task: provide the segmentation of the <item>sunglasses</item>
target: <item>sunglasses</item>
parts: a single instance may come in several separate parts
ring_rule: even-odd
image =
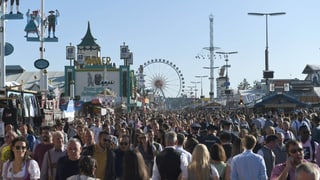
[[[120,145],[124,145],[127,146],[129,144],[126,142],[120,142]]]
[[[301,148],[297,148],[295,149],[291,149],[290,152],[291,153],[293,154],[298,152],[302,152],[304,150]]]
[[[26,150],[26,146],[15,146],[15,149],[18,150]]]

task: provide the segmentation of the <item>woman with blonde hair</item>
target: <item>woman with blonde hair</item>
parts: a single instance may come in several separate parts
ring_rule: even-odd
[[[190,164],[188,165],[187,170],[187,177],[183,177],[183,179],[188,180],[195,180],[193,179],[202,180],[217,180],[219,179],[219,175],[217,169],[213,166],[215,165],[211,165],[211,161],[210,154],[205,144],[198,144],[194,149],[192,155],[192,160]]]

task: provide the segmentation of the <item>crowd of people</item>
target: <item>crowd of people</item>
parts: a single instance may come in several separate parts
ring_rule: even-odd
[[[309,109],[300,109],[290,112],[245,113],[240,111],[232,111],[214,110],[210,111],[202,110],[171,112],[137,112],[114,114],[102,117],[78,117],[73,121],[57,120],[53,126],[42,126],[38,134],[34,133],[30,125],[23,123],[16,129],[9,123],[5,125],[5,140],[0,149],[1,158],[0,163],[1,178],[5,180],[10,179],[75,180],[81,179],[120,180],[178,180],[204,180],[208,179],[219,180],[248,180],[253,179],[270,180],[295,180],[320,179],[320,145],[320,113]]]

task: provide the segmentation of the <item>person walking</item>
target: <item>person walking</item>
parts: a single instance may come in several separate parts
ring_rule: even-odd
[[[12,155],[10,159],[4,163],[3,168],[2,174],[3,180],[20,179],[24,179],[28,178],[32,180],[35,180],[40,178],[40,169],[38,164],[35,160],[31,159],[27,152],[28,147],[27,146],[27,141],[25,137],[20,136],[15,138],[12,142],[11,153]]]
[[[242,153],[233,157],[231,164],[231,179],[242,180],[255,179],[264,180],[268,180],[265,162],[262,156],[256,154],[252,151],[256,144],[256,138],[252,135],[248,135],[244,137],[243,145],[245,149],[246,150]],[[250,173],[248,173],[248,170],[250,170]]]
[[[64,133],[60,131],[55,131],[57,132],[53,132],[52,135],[53,143],[54,147],[47,151],[44,155],[43,162],[42,160],[41,173],[40,180],[54,180],[56,176],[57,163],[60,158],[66,156],[67,154],[65,147],[64,139]]]
[[[187,176],[182,177],[183,180],[191,180],[195,179],[200,180],[205,180],[209,179],[214,180],[218,180],[219,178],[219,174],[217,170],[214,165],[211,165],[211,161],[210,154],[208,150],[206,145],[202,144],[198,144],[195,148],[192,154],[192,160],[190,164],[188,165],[187,170]]]
[[[166,146],[163,151],[158,154],[155,159],[155,162],[153,168],[152,180],[158,180],[163,179],[174,180],[178,179],[179,176],[183,177],[187,177],[187,168],[188,162],[186,157],[182,154],[178,152],[174,146],[176,144],[177,140],[177,135],[174,131],[170,131],[165,134],[165,142]]]
[[[99,141],[95,144],[87,147],[85,151],[84,150],[83,155],[89,155],[96,159],[99,166],[96,171],[96,175],[98,179],[99,178],[103,180],[106,179],[111,180],[115,179],[116,176],[115,171],[115,156],[114,152],[110,149],[111,138],[108,132],[106,131],[101,131],[99,134]]]
[[[55,180],[61,180],[66,179],[71,176],[74,175],[79,174],[80,171],[78,166],[81,155],[81,150],[82,150],[80,141],[79,140],[75,138],[71,138],[68,143],[67,148],[67,155],[63,157],[60,158],[57,163],[56,175]]]

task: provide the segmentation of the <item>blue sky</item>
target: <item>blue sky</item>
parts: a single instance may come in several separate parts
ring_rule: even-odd
[[[46,14],[50,10],[58,9],[61,14],[56,32],[59,39],[59,43],[45,43],[45,59],[50,61],[49,71],[63,71],[65,65],[70,64],[65,58],[65,47],[71,43],[75,45],[79,44],[86,32],[88,20],[90,21],[91,29],[93,35],[102,49],[102,56],[110,56],[113,62],[119,65],[124,62],[120,59],[119,47],[125,41],[134,55],[134,65],[132,66],[135,70],[146,61],[157,58],[170,60],[177,65],[184,75],[187,87],[191,85],[190,81],[200,81],[193,76],[200,75],[209,75],[209,71],[202,68],[204,66],[209,66],[209,60],[199,60],[194,57],[199,53],[207,53],[201,48],[209,46],[209,14],[214,14],[214,46],[222,48],[218,51],[235,51],[239,53],[229,56],[231,87],[235,88],[245,78],[252,84],[254,80],[261,80],[264,67],[265,33],[265,17],[248,16],[247,12],[287,12],[285,16],[269,17],[269,69],[275,70],[274,78],[295,78],[304,79],[302,72],[306,64],[319,64],[320,52],[319,48],[320,30],[319,24],[320,16],[320,1],[316,0],[303,1],[279,0],[189,0],[104,0],[85,1],[81,0],[68,0],[64,1],[50,0],[44,0]],[[26,41],[24,37],[24,28],[26,24],[26,19],[22,20],[11,20],[6,23],[6,41],[12,44],[15,48],[14,53],[6,57],[7,64],[19,64],[29,71],[37,71],[33,65],[34,61],[39,58],[39,43]],[[24,13],[29,9],[33,10],[40,9],[41,0],[22,0],[20,4],[20,11]],[[203,79],[204,94],[208,97],[209,87],[209,80]],[[217,55],[214,66],[223,66],[226,62]],[[215,71],[216,78],[219,71]]]

